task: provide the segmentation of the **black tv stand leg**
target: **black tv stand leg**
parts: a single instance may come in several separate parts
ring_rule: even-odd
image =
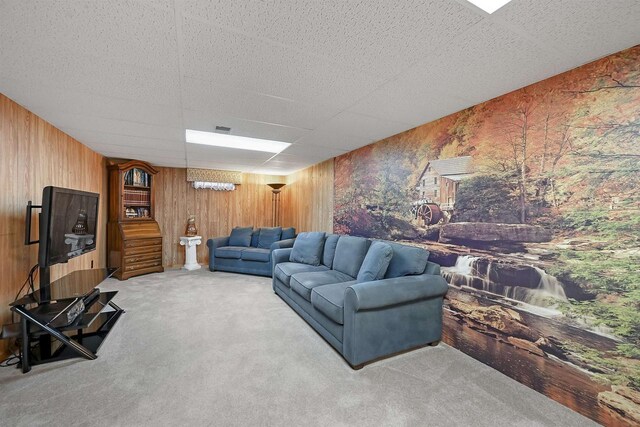
[[[122,309],[112,301],[111,300],[108,304],[117,311],[122,311],[122,313],[126,312]]]
[[[28,359],[29,351],[28,340],[29,333],[27,321],[29,321],[69,347],[78,354],[90,360],[96,359],[97,355],[83,346],[72,340],[56,329],[41,322],[36,319],[21,306],[17,306],[12,309],[20,314],[21,318],[23,346],[23,350],[25,341],[27,344],[26,351],[27,357],[24,359]],[[23,363],[23,372],[29,372],[24,370],[25,366]],[[30,369],[28,361],[26,366]]]
[[[30,361],[30,350],[28,325],[28,321],[25,316],[21,316],[21,364],[22,372],[25,373],[29,372],[31,370]]]

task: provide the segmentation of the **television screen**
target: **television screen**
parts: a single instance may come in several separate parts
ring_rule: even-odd
[[[66,262],[70,259],[90,251],[95,250],[99,199],[99,194],[63,188],[48,186],[43,190],[42,207],[42,213],[40,219],[39,265],[43,267]]]

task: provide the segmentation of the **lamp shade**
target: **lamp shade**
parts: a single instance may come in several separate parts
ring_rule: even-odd
[[[268,183],[267,185],[272,188],[273,192],[279,192],[281,188],[285,186],[287,184],[281,183]]]

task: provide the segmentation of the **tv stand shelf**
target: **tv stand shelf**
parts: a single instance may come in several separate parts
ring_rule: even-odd
[[[115,272],[104,269],[76,271],[53,282],[49,285],[25,296],[11,304],[11,310],[20,315],[20,322],[4,326],[3,335],[19,336],[21,340],[21,368],[25,374],[34,365],[80,356],[90,359],[96,359],[98,350],[124,311],[112,301],[118,291],[103,291],[98,294],[94,288]],[[69,324],[67,314],[77,305],[81,308],[79,314]],[[39,345],[32,347],[31,343],[37,339]]]
[[[55,323],[49,324],[62,332],[88,328],[92,326],[97,319],[101,324],[111,320],[111,317],[117,314],[117,310],[101,311],[108,307],[109,303],[118,292],[116,291],[102,292],[99,297],[90,307],[86,307],[86,311],[77,317],[75,321],[68,325],[62,324],[62,320],[57,326]],[[30,324],[29,332],[33,338],[43,335],[47,335],[47,332],[43,330],[36,325]],[[15,323],[10,325],[12,331],[19,332],[20,323]],[[33,310],[34,316],[37,316],[37,310]]]

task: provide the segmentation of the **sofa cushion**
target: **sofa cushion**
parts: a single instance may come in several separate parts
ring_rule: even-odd
[[[294,238],[295,236],[295,229],[294,227],[290,227],[288,228],[284,228],[282,229],[281,240],[285,240]]]
[[[268,262],[270,261],[270,256],[271,252],[269,249],[255,248],[245,248],[242,252],[241,259],[249,261],[253,261]]]
[[[322,271],[328,270],[327,266],[313,266],[306,264],[287,262],[283,263],[278,263],[274,270],[274,275],[284,284],[288,287],[290,286],[290,280],[292,275],[303,272]]]
[[[332,268],[335,252],[336,246],[340,236],[335,234],[328,234],[325,240],[322,263],[323,264],[330,268]]]
[[[422,274],[425,269],[429,255],[429,252],[421,248],[415,247],[389,242],[384,242],[391,246],[393,250],[393,255],[388,268],[385,274],[385,278],[393,278],[416,274]]]
[[[355,281],[350,281],[348,282],[336,283],[315,287],[311,293],[311,302],[313,307],[335,322],[342,325],[344,324],[344,300],[346,288],[356,283]]]
[[[217,258],[240,259],[243,250],[247,249],[246,247],[232,246],[227,246],[223,247],[215,248],[214,255]]]
[[[290,261],[316,266],[320,265],[320,262],[323,248],[325,233],[323,232],[304,232],[299,234],[294,243],[292,251],[290,255]]]
[[[376,241],[372,243],[365,257],[357,276],[357,282],[360,283],[383,279],[393,255],[393,250],[391,246],[383,242]]]
[[[370,242],[366,239],[361,237],[347,236],[340,236],[336,248],[332,268],[348,275],[352,277],[356,277],[364,259]]]
[[[229,246],[249,247],[251,243],[251,238],[253,230],[253,227],[236,227],[232,229],[229,239]]]
[[[290,285],[291,289],[310,302],[311,300],[311,292],[314,287],[330,284],[353,281],[353,277],[335,270],[326,270],[328,271],[306,272],[297,273],[291,276]]]
[[[258,241],[260,229],[257,229],[252,232],[250,247],[258,247]]]
[[[275,242],[280,240],[281,236],[282,228],[280,227],[273,227],[271,228],[261,228],[259,232],[258,245],[257,247],[260,248],[269,249],[271,245]]]

